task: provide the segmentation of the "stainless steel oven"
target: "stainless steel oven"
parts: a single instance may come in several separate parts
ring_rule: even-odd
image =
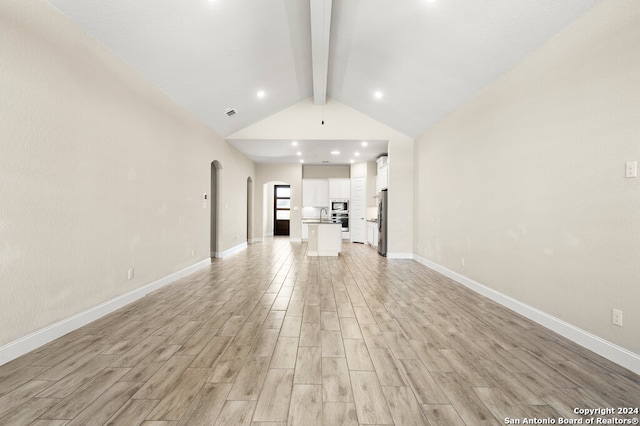
[[[335,221],[339,221],[342,225],[342,232],[349,232],[349,216],[348,212],[335,212],[335,211],[331,213],[331,218]]]

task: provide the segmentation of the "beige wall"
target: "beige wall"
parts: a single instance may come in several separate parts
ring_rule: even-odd
[[[313,99],[309,98],[269,117],[232,135],[228,139],[280,139],[343,140],[388,140],[389,175],[389,257],[411,257],[413,251],[414,177],[413,172],[414,140],[388,127],[331,98],[323,108],[325,125],[321,124],[320,116],[321,108],[313,104]]]
[[[246,158],[243,154],[227,143],[211,130],[208,143],[216,142],[207,147],[205,154],[213,158],[221,164],[219,188],[218,223],[218,242],[219,246],[218,253],[221,254],[247,242],[249,233],[247,218],[250,206],[247,195],[248,189],[247,182],[248,178],[254,179],[254,163]],[[206,188],[211,191],[210,185]]]
[[[640,53],[640,2],[629,0],[605,0],[529,58],[420,137],[416,143],[416,254],[636,353],[640,353],[640,183],[640,178],[625,179],[625,161],[640,160]],[[624,328],[611,324],[611,308],[624,311]]]
[[[315,178],[350,178],[350,165],[303,165],[302,168],[303,178],[307,179],[308,178],[314,179]]]
[[[43,1],[29,0],[8,0],[0,3],[0,264],[0,346],[191,265],[209,257],[209,210],[202,207],[202,193],[210,193],[210,165],[213,160],[221,162],[220,248],[222,252],[246,241],[246,180],[255,173],[253,163],[177,105]],[[127,281],[127,269],[135,268],[135,278]]]

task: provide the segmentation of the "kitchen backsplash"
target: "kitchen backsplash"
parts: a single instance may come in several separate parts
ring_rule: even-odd
[[[312,207],[303,207],[302,209],[302,213],[301,215],[303,220],[308,219],[316,219],[320,217],[320,208]],[[325,215],[325,212],[323,212],[323,215]]]

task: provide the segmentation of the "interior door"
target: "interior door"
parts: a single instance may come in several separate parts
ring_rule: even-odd
[[[350,220],[351,242],[364,243],[366,238],[366,182],[364,177],[358,177],[351,180],[352,185],[351,192]]]
[[[290,191],[290,185],[274,185],[274,235],[283,235],[290,236],[290,210],[291,206]]]

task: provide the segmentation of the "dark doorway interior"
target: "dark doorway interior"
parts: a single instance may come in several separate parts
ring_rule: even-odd
[[[290,185],[274,185],[274,235],[281,235],[290,236],[290,210],[291,206],[290,191]]]

